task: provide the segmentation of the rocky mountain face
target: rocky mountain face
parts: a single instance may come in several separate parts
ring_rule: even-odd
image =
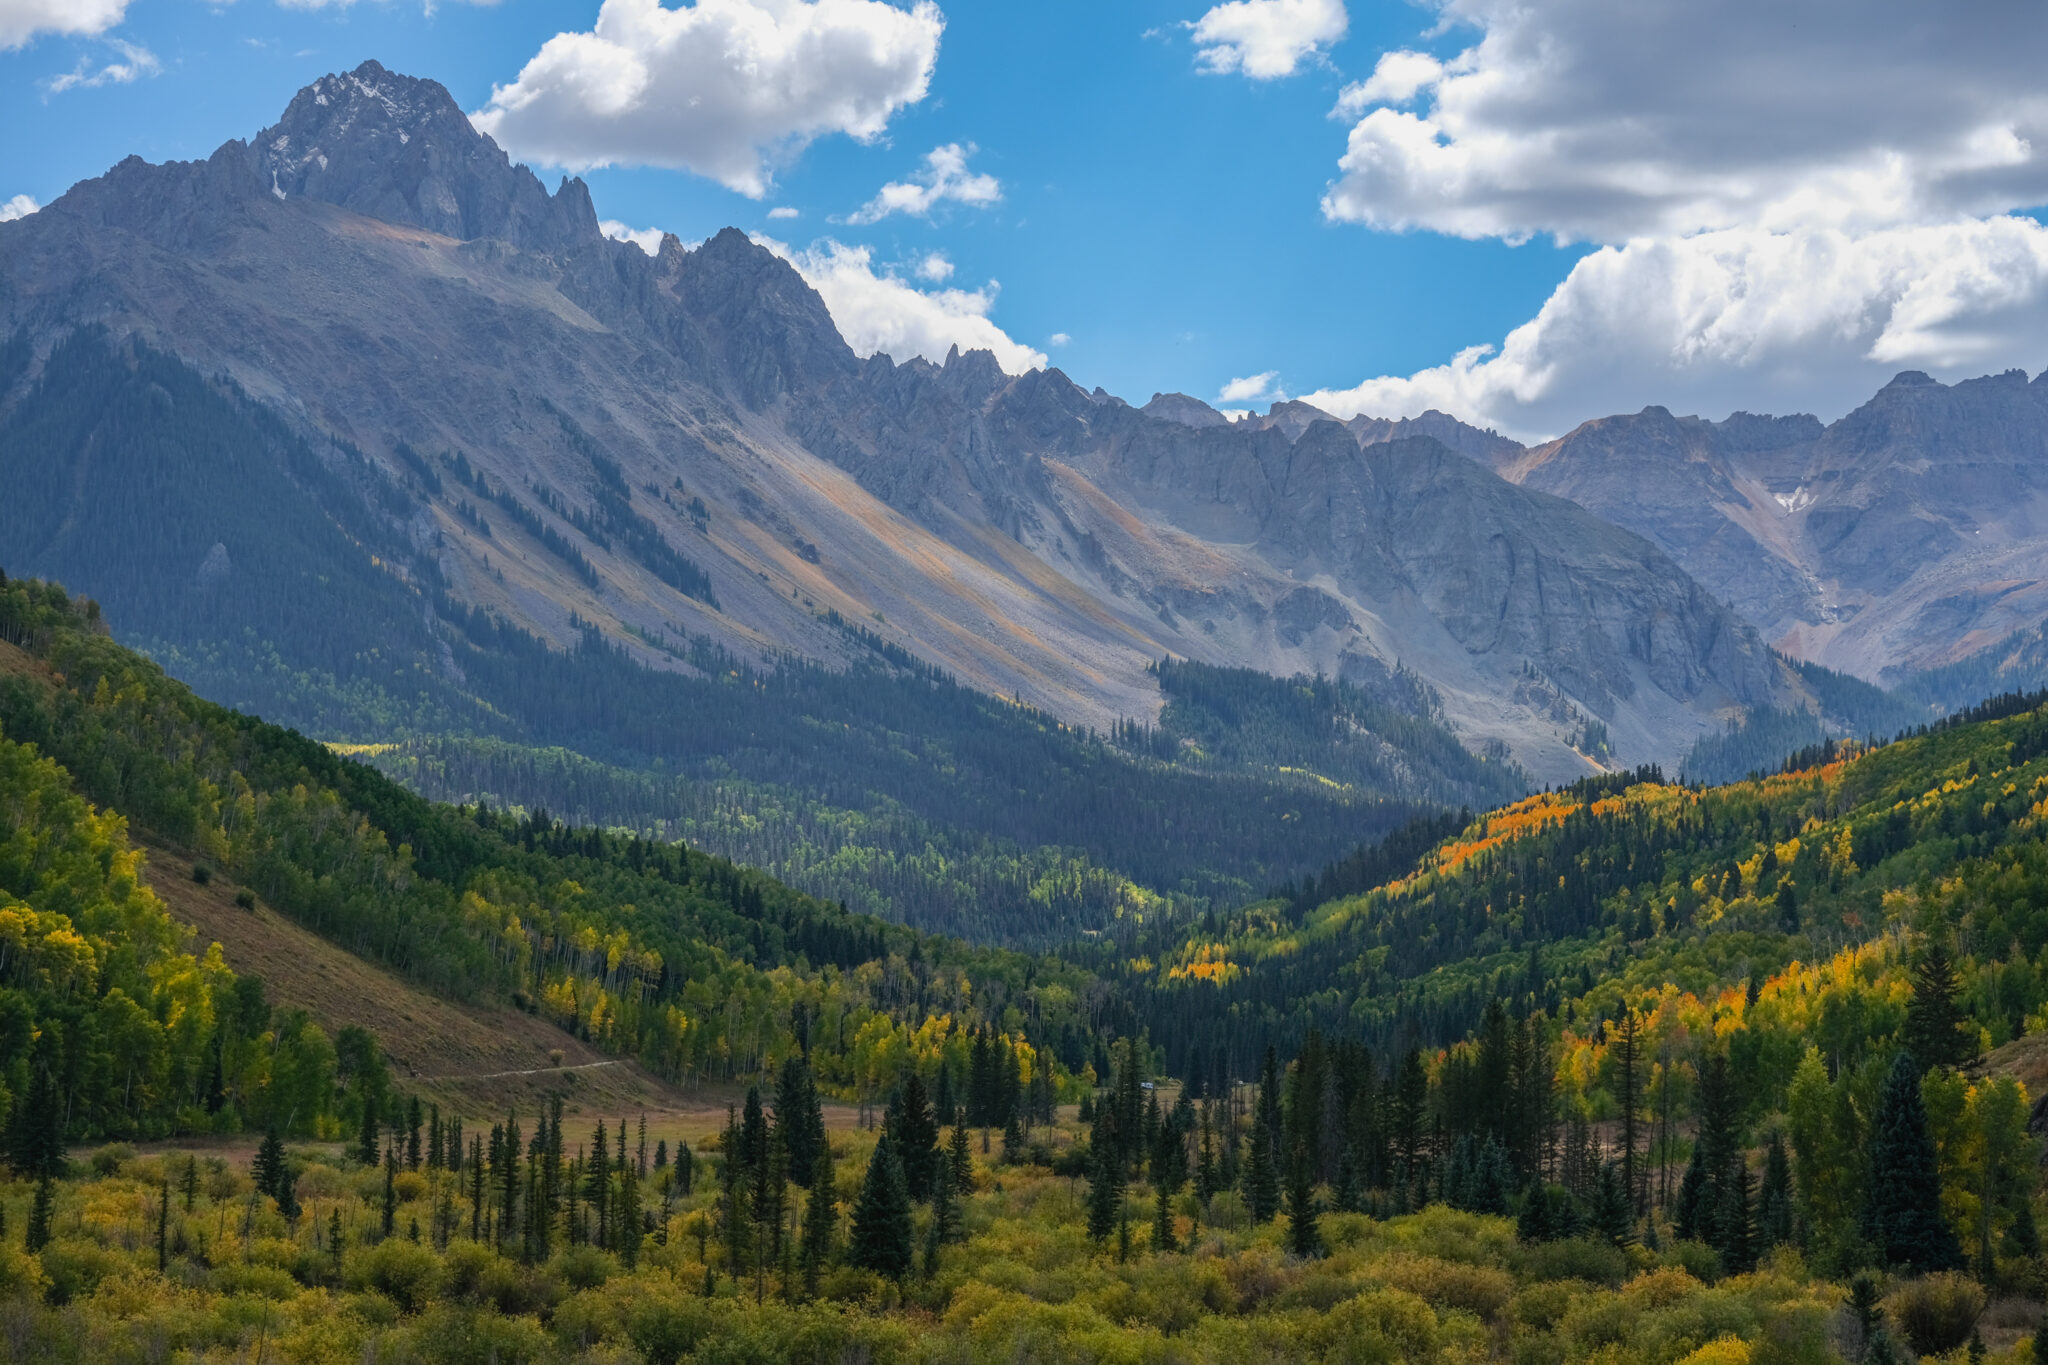
[[[1675,760],[1702,730],[1747,707],[1795,703],[1800,687],[1751,627],[1719,601],[1723,579],[1689,577],[1682,554],[1566,479],[1578,448],[1541,458],[1435,413],[1407,423],[1337,422],[1300,403],[1235,423],[1185,395],[1161,395],[1141,409],[1050,370],[1009,377],[986,352],[899,363],[851,352],[818,297],[789,265],[732,229],[690,251],[669,237],[654,255],[604,237],[579,180],[549,192],[471,127],[443,88],[368,64],[302,90],[276,126],[194,163],[125,163],[0,231],[0,331],[24,358],[19,375],[0,375],[0,417],[67,335],[88,325],[177,356],[410,494],[380,503],[406,548],[382,567],[413,582],[429,567],[451,597],[567,645],[589,625],[657,667],[684,667],[680,642],[697,637],[755,659],[845,659],[864,651],[848,622],[984,688],[1092,726],[1156,714],[1161,697],[1145,666],[1163,656],[1373,679],[1402,666],[1430,682],[1468,746],[1515,755],[1541,781],[1578,776],[1603,739],[1615,761]],[[1770,429],[1695,440],[1775,469]],[[229,544],[206,585],[216,592],[260,570]],[[1902,452],[1885,496],[1928,497]],[[1828,543],[1842,563],[1855,561],[1858,520]],[[1765,497],[1812,484],[1744,472]],[[1913,449],[1902,413],[1886,449]]]
[[[1878,681],[1956,661],[2048,616],[2048,376],[2032,381],[2014,371],[1947,386],[1915,371],[1901,374],[1863,406],[1826,427],[1810,416],[1771,418],[1740,413],[1719,424],[1658,409],[1587,423],[1556,442],[1490,462],[1519,485],[1558,494],[1651,539],[1786,653]]]

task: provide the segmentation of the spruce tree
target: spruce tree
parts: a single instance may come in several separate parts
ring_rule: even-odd
[[[1333,1193],[1334,1205],[1338,1212],[1353,1213],[1361,1212],[1363,1191],[1354,1147],[1346,1145],[1340,1158]]]
[[[7,1159],[18,1175],[28,1179],[54,1177],[62,1173],[65,1161],[62,1119],[64,1108],[56,1080],[47,1066],[34,1068],[27,1090],[14,1104],[6,1130]]]
[[[953,1130],[949,1146],[948,1161],[953,1188],[960,1194],[969,1194],[975,1189],[970,1142],[966,1127],[956,1123]]]
[[[1633,1211],[1626,1187],[1626,1177],[1616,1163],[1610,1161],[1601,1165],[1595,1186],[1590,1219],[1594,1231],[1616,1247],[1626,1247],[1634,1242]]]
[[[910,1200],[901,1166],[886,1131],[877,1142],[853,1210],[848,1249],[850,1263],[892,1279],[900,1279],[911,1269],[914,1250]]]
[[[1916,1274],[1960,1268],[1963,1260],[1959,1241],[1942,1216],[1936,1155],[1920,1090],[1921,1065],[1909,1050],[1899,1052],[1888,1074],[1869,1137],[1867,1182],[1862,1217],[1862,1231],[1884,1265],[1903,1267]]]
[[[362,1117],[358,1135],[357,1156],[362,1165],[369,1166],[377,1164],[380,1158],[380,1138],[376,1097],[367,1091],[362,1095]]]
[[[921,1202],[931,1197],[939,1156],[937,1146],[938,1124],[929,1104],[921,1079],[913,1071],[894,1096],[885,1117],[884,1127],[903,1170],[910,1197]]]
[[[395,1191],[395,1177],[397,1166],[396,1146],[387,1146],[384,1167],[384,1185],[382,1201],[381,1236],[388,1239],[394,1233],[397,1202]]]
[[[45,1173],[37,1183],[25,1233],[25,1249],[32,1254],[40,1252],[51,1240],[54,1209],[54,1178]]]
[[[1018,1114],[1013,1111],[1007,1121],[1003,1133],[1001,1158],[1004,1164],[1011,1165],[1017,1164],[1025,1158],[1025,1141]]]
[[[1682,1241],[1705,1241],[1711,1236],[1714,1192],[1708,1175],[1701,1144],[1696,1140],[1673,1207],[1674,1233]]]
[[[1931,942],[1915,965],[1912,976],[1913,993],[1901,1037],[1904,1047],[1926,1066],[1961,1067],[1973,1059],[1977,1051],[1975,1031],[1958,1001],[1959,987],[1953,964],[1943,943],[1938,938]]]
[[[644,1230],[640,1206],[637,1168],[635,1163],[626,1162],[622,1170],[615,1217],[614,1249],[627,1270],[635,1268]]]
[[[421,1105],[416,1095],[408,1100],[406,1115],[407,1140],[406,1153],[407,1169],[419,1170],[423,1157],[421,1134],[424,1119]]]
[[[1794,1215],[1791,1173],[1788,1155],[1781,1133],[1773,1132],[1766,1150],[1765,1168],[1757,1204],[1758,1247],[1761,1252],[1792,1241]]]
[[[1122,1164],[1104,1144],[1091,1141],[1089,1166],[1088,1223],[1089,1237],[1099,1245],[1116,1229],[1124,1197],[1125,1181]]]
[[[286,1201],[286,1186],[289,1176],[284,1147],[277,1129],[273,1125],[267,1131],[254,1159],[252,1170],[252,1180],[258,1193],[276,1200],[281,1210]]]
[[[1755,1209],[1756,1178],[1746,1162],[1738,1155],[1722,1185],[1721,1200],[1715,1227],[1715,1243],[1725,1269],[1737,1275],[1755,1269],[1759,1237]]]
[[[1273,1131],[1262,1122],[1254,1121],[1243,1177],[1244,1197],[1253,1222],[1261,1225],[1269,1221],[1278,1213],[1280,1206],[1280,1175],[1273,1148],[1275,1139]]]
[[[1323,1249],[1318,1224],[1319,1213],[1315,1194],[1312,1162],[1305,1148],[1297,1147],[1290,1161],[1286,1189],[1286,1202],[1289,1221],[1288,1232],[1288,1250],[1297,1257],[1308,1258],[1319,1256]]]
[[[502,1169],[497,1172],[499,1201],[499,1229],[498,1240],[500,1244],[513,1237],[518,1226],[519,1161],[520,1131],[515,1114],[508,1114],[505,1129],[502,1156]]]
[[[824,1267],[830,1260],[836,1235],[837,1195],[832,1158],[828,1142],[819,1147],[812,1172],[799,1253],[799,1260],[805,1296],[812,1299],[816,1296]]]
[[[1155,1189],[1155,1210],[1153,1232],[1153,1249],[1160,1254],[1178,1252],[1169,1195],[1162,1186]]]

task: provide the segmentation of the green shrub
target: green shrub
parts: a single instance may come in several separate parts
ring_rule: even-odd
[[[109,1143],[95,1150],[90,1157],[90,1166],[95,1176],[108,1177],[118,1174],[125,1163],[134,1159],[136,1153],[134,1148],[126,1143]]]
[[[124,1260],[95,1241],[73,1237],[63,1237],[50,1242],[38,1253],[42,1274],[47,1281],[46,1296],[52,1304],[63,1305],[90,1294],[102,1279],[119,1273],[125,1266]]]
[[[438,1294],[441,1282],[440,1260],[429,1247],[399,1238],[391,1238],[374,1246],[347,1253],[344,1264],[345,1281],[350,1288],[370,1289],[389,1297],[404,1313],[418,1312]]]
[[[1902,1282],[1886,1298],[1885,1306],[1888,1319],[1918,1355],[1948,1353],[1966,1343],[1986,1303],[1983,1288],[1975,1281],[1957,1272],[1944,1272]]]
[[[1630,1271],[1627,1254],[1609,1244],[1580,1238],[1538,1244],[1522,1248],[1519,1253],[1519,1266],[1524,1278],[1531,1280],[1581,1280],[1611,1288],[1619,1285]]]

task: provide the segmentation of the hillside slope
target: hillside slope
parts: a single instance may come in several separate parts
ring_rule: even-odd
[[[803,1046],[821,1083],[850,1095],[871,1095],[919,1056],[957,1056],[995,1036],[1044,1082],[1091,1062],[1102,1004],[1081,1015],[1086,975],[1062,963],[927,937],[805,897],[761,875],[676,845],[432,804],[294,734],[206,703],[103,635],[96,612],[39,583],[0,579],[0,738],[14,751],[40,750],[51,782],[68,784],[161,849],[188,850],[256,900],[251,912],[163,878],[166,895],[289,985],[289,1003],[324,1009],[333,1023],[374,1025],[430,1084],[441,1059],[496,1071],[544,1065],[543,1039],[559,1032],[562,1051],[636,1061],[671,1088],[762,1077]],[[389,1013],[421,1012],[413,1024],[434,1038],[407,1038]],[[296,953],[308,933],[326,945]]]

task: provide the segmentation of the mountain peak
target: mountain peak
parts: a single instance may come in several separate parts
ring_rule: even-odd
[[[463,240],[498,236],[526,248],[547,249],[598,233],[596,219],[581,180],[564,180],[561,192],[552,198],[529,169],[514,165],[490,138],[476,131],[446,88],[437,82],[394,73],[372,59],[347,72],[326,75],[299,91],[278,122],[258,135],[249,151],[259,179],[277,199],[311,198],[369,216]]]

